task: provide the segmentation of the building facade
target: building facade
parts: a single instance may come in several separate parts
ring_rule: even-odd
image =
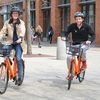
[[[46,41],[47,39],[48,33],[48,29],[51,25],[52,26],[54,30],[53,41],[55,42],[57,41],[57,37],[61,35],[60,34],[69,24],[74,22],[74,17],[73,17],[75,12],[80,11],[84,13],[85,15],[85,22],[86,22],[92,27],[96,34],[96,38],[95,43],[96,46],[100,46],[100,2],[99,2],[100,0],[31,0],[30,3],[30,24],[36,28],[40,24],[43,29],[44,33],[43,37],[43,41]],[[0,20],[1,24],[0,25],[0,30],[2,27],[4,22],[9,18],[10,18],[10,13],[11,5],[14,5],[19,7],[21,11],[21,15],[20,18],[25,21],[26,25],[28,24],[26,22],[27,18],[27,0],[0,0]]]

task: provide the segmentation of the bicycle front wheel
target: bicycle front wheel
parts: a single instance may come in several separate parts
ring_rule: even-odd
[[[6,93],[4,92],[6,91],[8,84],[9,74],[7,68],[5,64],[1,64],[0,67],[0,94]]]
[[[82,82],[84,80],[85,74],[85,69],[84,71],[80,71],[79,76],[78,74],[78,78],[79,82]]]
[[[74,62],[71,63],[70,72],[70,78],[68,80],[68,90],[69,90],[71,86],[71,82],[73,79],[74,74],[73,76],[74,70]]]

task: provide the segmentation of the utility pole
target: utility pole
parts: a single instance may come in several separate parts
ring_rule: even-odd
[[[27,2],[27,54],[32,54],[31,39],[30,28],[30,0],[26,0]]]

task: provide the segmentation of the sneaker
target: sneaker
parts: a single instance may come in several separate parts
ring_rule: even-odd
[[[70,77],[70,75],[66,76],[66,77],[67,81]]]
[[[38,45],[39,48],[41,48],[41,45]]]
[[[22,84],[22,79],[20,78],[18,78],[17,83],[18,86]]]

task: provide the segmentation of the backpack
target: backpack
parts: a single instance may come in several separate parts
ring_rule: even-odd
[[[54,31],[52,29],[50,32],[50,35],[53,35],[54,33]]]

